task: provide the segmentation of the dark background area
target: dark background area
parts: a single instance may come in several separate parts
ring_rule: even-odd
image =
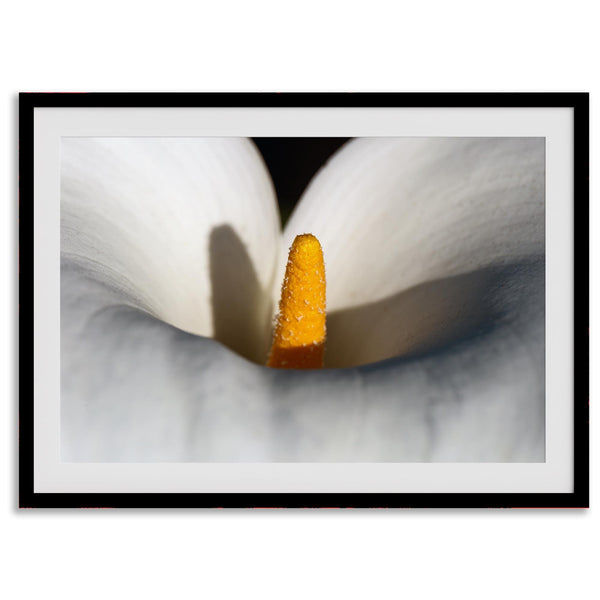
[[[323,166],[333,153],[343,145],[349,138],[252,138],[261,153],[270,172],[276,190],[283,227],[300,197],[317,171]]]

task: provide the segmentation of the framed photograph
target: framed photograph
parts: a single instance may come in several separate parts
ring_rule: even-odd
[[[589,102],[587,93],[425,94],[192,94],[128,93],[20,94],[20,430],[20,507],[588,507],[588,187]]]

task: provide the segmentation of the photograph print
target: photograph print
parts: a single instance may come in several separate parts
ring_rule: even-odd
[[[545,146],[543,138],[63,138],[61,149],[61,452],[63,461],[116,462],[535,462],[544,461],[544,216]]]

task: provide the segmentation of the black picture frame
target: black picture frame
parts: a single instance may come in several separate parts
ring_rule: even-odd
[[[505,508],[584,508],[589,506],[589,415],[588,398],[589,352],[588,348],[589,302],[589,95],[584,93],[233,93],[22,93],[19,97],[19,429],[19,506],[23,508],[113,507],[120,508],[255,508],[259,507],[314,508],[324,507],[373,508]],[[573,315],[574,371],[573,406],[573,491],[569,493],[205,493],[41,493],[34,490],[34,325],[33,312],[34,294],[43,292],[34,288],[34,115],[36,108],[66,108],[93,107],[167,107],[174,108],[197,107],[323,107],[342,108],[355,107],[483,108],[504,107],[527,108],[572,108],[573,116],[574,281],[573,298],[575,310]]]

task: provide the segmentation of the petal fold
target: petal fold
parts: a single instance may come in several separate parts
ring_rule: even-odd
[[[280,247],[279,218],[272,185],[259,153],[249,140],[232,138],[64,138],[62,142],[61,179],[61,255],[117,291],[121,302],[137,307],[183,330],[205,336],[213,336],[245,356],[263,360],[266,353],[274,261]]]
[[[285,228],[283,246],[288,247],[296,234],[308,231],[317,236],[323,246],[328,274],[328,307],[335,310],[378,300],[424,282],[468,272],[491,265],[502,264],[544,253],[544,139],[537,138],[360,138],[347,143],[317,175],[303,196]]]
[[[328,327],[326,367],[353,366],[436,347],[471,332],[493,316],[485,300],[494,287],[510,279],[510,270],[544,255],[544,196],[545,168],[544,139],[538,138],[361,138],[347,143],[314,178],[287,224],[284,234],[284,247],[298,232],[312,232],[322,243],[326,264]]]

